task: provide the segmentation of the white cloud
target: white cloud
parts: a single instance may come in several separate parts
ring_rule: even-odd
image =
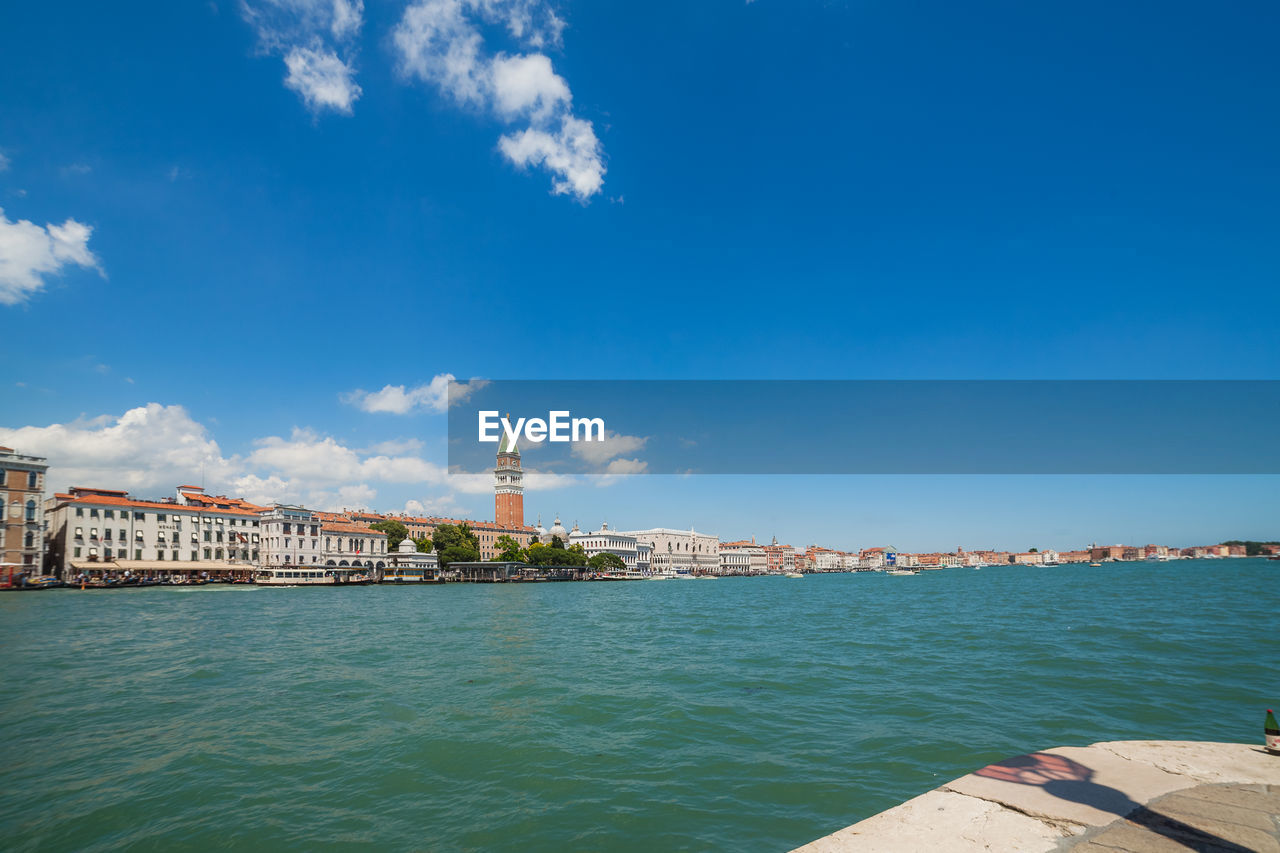
[[[47,276],[56,275],[66,266],[75,265],[101,271],[98,259],[87,247],[93,228],[70,218],[61,225],[47,224],[43,228],[27,220],[9,221],[0,208],[0,304],[18,304],[43,287]]]
[[[601,190],[605,169],[603,165],[601,147],[590,123],[566,115],[554,133],[539,129],[527,128],[517,133],[503,136],[499,143],[499,149],[515,166],[524,167],[541,165],[553,174],[553,191],[557,194],[570,194],[585,200]]]
[[[517,167],[539,166],[551,173],[554,193],[571,195],[584,202],[600,191],[606,170],[602,148],[591,123],[572,114],[572,95],[565,79],[554,72],[550,58],[541,52],[515,54],[486,51],[481,25],[502,25],[525,49],[559,46],[564,23],[545,0],[417,0],[408,6],[392,37],[402,75],[428,83],[459,104],[489,111],[504,121],[525,126],[500,138],[499,151]]]
[[[550,59],[542,54],[512,56],[499,56],[492,62],[492,80],[496,108],[506,117],[516,117],[525,113],[537,116],[545,116],[562,104],[566,105],[573,99],[565,80],[553,71]]]
[[[605,469],[605,473],[609,475],[624,475],[643,474],[647,469],[647,462],[637,459],[623,459],[619,458],[609,462]]]
[[[356,46],[363,24],[364,0],[241,0],[242,16],[255,30],[263,50],[282,55],[288,72],[284,80],[286,87],[297,93],[311,112],[317,114],[327,110],[349,115],[362,91],[354,79],[354,59],[357,52]]]
[[[0,172],[6,171],[10,168],[11,160],[0,150]]]
[[[351,114],[353,105],[363,90],[354,82],[352,68],[332,51],[326,48],[293,47],[285,57],[285,62],[289,72],[285,80],[285,85],[299,94],[308,108],[315,112],[329,109],[346,114]]]
[[[183,407],[152,403],[129,410],[119,417],[105,416],[46,426],[27,426],[14,429],[0,428],[0,442],[24,452],[48,457],[50,464],[48,482],[58,491],[74,485],[126,489],[144,494],[167,493],[180,483],[199,482],[202,472],[208,481],[225,482],[236,467],[236,460],[226,460],[204,426],[193,420]]]
[[[487,384],[487,380],[473,378],[467,382],[458,382],[452,374],[445,373],[434,376],[430,382],[410,388],[404,385],[387,385],[377,392],[369,392],[359,389],[341,395],[342,401],[371,413],[407,414],[416,409],[420,408],[435,412],[445,412],[450,405],[458,405],[473,393]]]
[[[593,465],[601,465],[623,454],[633,453],[643,448],[648,441],[647,437],[625,435],[610,431],[605,431],[604,441],[576,442],[571,443],[571,451],[573,455]]]

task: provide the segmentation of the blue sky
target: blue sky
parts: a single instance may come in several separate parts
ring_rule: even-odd
[[[90,476],[156,494],[202,459],[210,485],[263,497],[490,514],[482,485],[441,481],[445,421],[426,390],[434,377],[557,378],[1280,378],[1275,319],[1280,302],[1280,125],[1276,4],[912,4],[757,2],[647,3],[257,0],[251,3],[19,4],[0,13],[0,208],[0,312],[25,343],[7,349],[0,440],[53,456],[55,481]],[[919,548],[1147,539],[1188,543],[1232,536],[1273,537],[1279,491],[1274,478],[769,478],[630,479],[604,487],[548,482],[527,496],[528,513],[634,526],[657,524],[844,546],[880,543]],[[387,386],[406,386],[407,412],[367,411],[359,403]]]

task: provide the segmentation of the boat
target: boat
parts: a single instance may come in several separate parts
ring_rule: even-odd
[[[709,579],[711,580],[718,579],[716,575],[703,575],[697,576],[697,579],[702,579],[704,580]]]
[[[296,567],[272,567],[260,569],[255,576],[255,584],[266,586],[296,586],[335,585],[337,580],[332,573],[317,569],[300,569]]]
[[[1102,563],[1098,562],[1092,562],[1088,564],[1091,567],[1100,567]]]
[[[914,575],[919,573],[919,570],[900,568],[888,569],[885,573],[891,576],[895,576]]]
[[[785,572],[783,577],[790,578],[802,578],[805,576],[799,572]]]
[[[691,580],[696,578],[692,574],[685,572],[678,572],[674,575],[675,579],[686,580]]]

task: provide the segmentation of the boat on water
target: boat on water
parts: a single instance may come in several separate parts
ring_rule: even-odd
[[[790,578],[803,578],[804,576],[801,572],[786,572],[783,577]]]
[[[1100,567],[1102,563],[1098,562],[1092,562],[1088,564],[1091,567]]]
[[[894,576],[915,575],[919,573],[918,569],[894,568],[886,570],[886,575]]]
[[[703,575],[697,576],[697,579],[704,580],[713,580],[718,579],[716,575]]]
[[[315,568],[283,567],[261,568],[255,575],[255,583],[264,586],[296,587],[303,586],[332,586],[365,585],[373,583],[373,577],[365,573],[345,572],[337,572]]]

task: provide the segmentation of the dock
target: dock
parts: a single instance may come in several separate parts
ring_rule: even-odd
[[[1006,759],[959,778],[901,804],[796,849],[793,853],[889,853],[994,851],[1100,853],[1184,853],[1189,850],[1230,852],[1261,851],[1280,853],[1280,756],[1267,753],[1261,745],[1181,741],[1112,741],[1081,747],[1060,747]]]

